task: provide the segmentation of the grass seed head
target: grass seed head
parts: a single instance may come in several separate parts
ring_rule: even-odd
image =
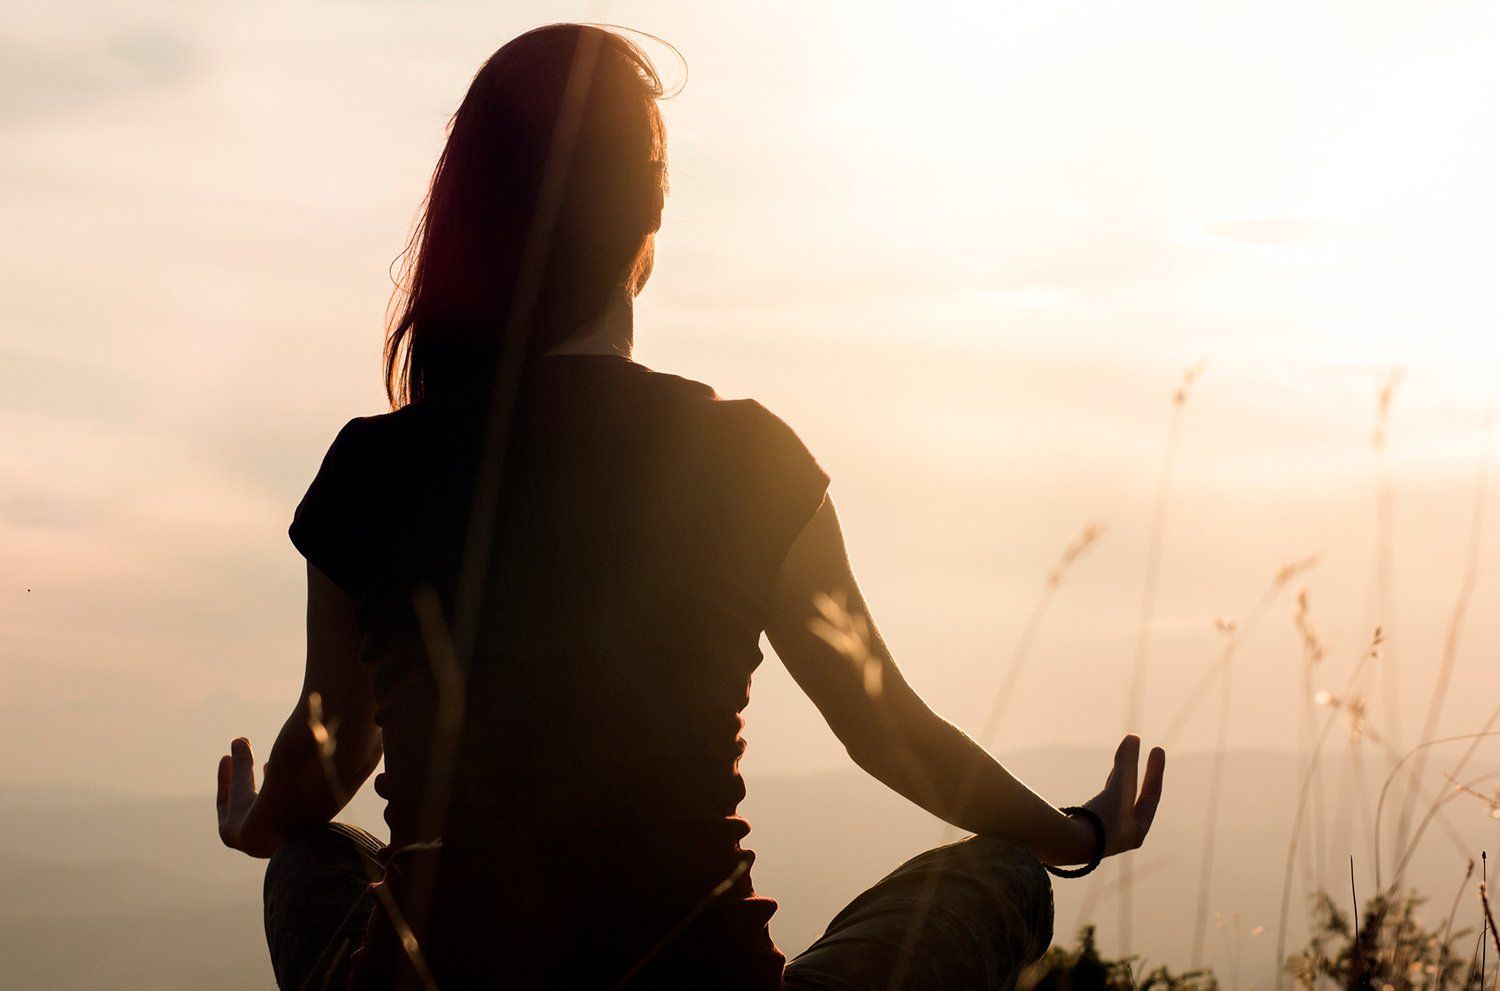
[[[1201,361],[1186,371],[1173,395],[1174,406],[1184,406],[1194,385],[1205,369],[1206,362]]]

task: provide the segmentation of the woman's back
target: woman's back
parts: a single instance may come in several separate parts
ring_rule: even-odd
[[[428,650],[444,650],[417,618],[412,594],[434,590],[443,616],[454,616],[484,422],[479,405],[425,401],[347,425],[295,516],[290,535],[311,561],[360,597],[361,658],[373,667],[387,767],[377,789],[388,799],[393,893],[432,880],[437,908],[422,941],[439,975],[524,974],[531,964],[579,986],[609,986],[690,915],[693,922],[651,958],[661,982],[679,971],[718,987],[778,987],[782,961],[765,928],[775,902],[754,896],[743,839],[740,721],[782,557],[823,498],[827,477],[789,428],[753,401],[721,401],[708,386],[650,370],[621,356],[582,354],[533,356],[523,372],[505,454],[501,494],[475,638],[451,800],[443,816],[425,818],[434,759],[430,746],[442,707]],[[377,923],[366,948],[366,971],[399,964],[395,942]],[[401,850],[442,835],[441,854]],[[725,881],[733,881],[706,910],[696,911]]]
[[[278,736],[259,792],[249,740],[238,737],[218,765],[219,836],[244,853],[269,857],[265,893],[268,944],[282,987],[339,986],[353,959],[350,987],[666,988],[1009,987],[1050,938],[1052,899],[1040,864],[1088,863],[1140,844],[1160,797],[1163,754],[1154,751],[1137,799],[1138,738],[1123,741],[1107,786],[1085,807],[1056,810],[935,712],[908,685],[876,632],[851,571],[824,473],[788,427],[753,401],[720,401],[709,387],[630,362],[633,302],[651,274],[667,184],[661,79],[638,46],[598,26],[558,24],[532,30],[505,44],[481,67],[453,119],[415,234],[385,349],[386,387],[395,413],[351,420],[336,439],[292,522],[291,538],[308,559],[308,655],[302,695]],[[766,928],[776,903],[755,896],[743,840],[740,719],[763,632],[855,762],[894,790],[977,837],[922,852],[863,892],[788,967]],[[389,844],[333,819],[384,754]],[[474,395],[503,396],[500,432]],[[323,718],[339,729],[330,754]]]

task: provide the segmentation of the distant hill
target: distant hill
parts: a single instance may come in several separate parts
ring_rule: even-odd
[[[273,987],[263,942],[259,902],[262,865],[218,846],[211,795],[169,799],[0,786],[0,970],[21,989],[260,989]],[[944,839],[944,827],[854,769],[802,777],[751,777],[744,812],[754,827],[746,844],[756,850],[755,886],[782,904],[772,924],[778,943],[790,954],[807,945],[843,904],[902,860]],[[1228,757],[1211,908],[1223,918],[1209,929],[1208,951],[1227,988],[1271,985],[1284,858],[1298,778],[1297,759],[1292,754],[1242,752]],[[1189,755],[1171,760],[1167,795],[1152,838],[1137,857],[1136,951],[1181,968],[1189,962],[1210,756]],[[1331,767],[1327,782],[1331,865],[1355,853],[1363,892],[1374,891],[1365,819],[1354,817],[1353,790],[1362,779],[1372,802],[1385,768],[1371,756],[1360,779],[1350,768]],[[1006,765],[1058,802],[1086,799],[1102,781],[1108,755],[1090,751],[1050,750],[1014,754]],[[1108,866],[1091,879],[1057,882],[1057,939],[1071,938],[1081,904],[1092,902],[1106,951],[1116,948],[1117,909],[1110,897],[1116,870]],[[1457,890],[1465,864],[1450,837],[1434,827],[1412,872],[1444,912]],[[1469,849],[1494,838],[1494,824],[1477,801],[1451,804],[1451,820]],[[379,802],[366,790],[344,818],[378,830]],[[1341,892],[1348,879],[1334,875]]]

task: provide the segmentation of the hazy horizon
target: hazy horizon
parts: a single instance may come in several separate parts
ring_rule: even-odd
[[[15,979],[45,974],[47,987],[84,989],[106,982],[119,989],[181,987],[258,988],[269,984],[267,951],[259,938],[259,882],[264,863],[226,852],[209,829],[213,816],[201,794],[160,799],[73,793],[42,800],[0,783],[0,881],[12,896],[0,905],[0,956]],[[750,774],[746,804],[757,890],[780,902],[771,924],[776,943],[790,954],[804,948],[856,892],[917,851],[952,835],[933,819],[850,766],[800,778]],[[1294,756],[1237,751],[1228,754],[1224,814],[1219,831],[1221,857],[1213,880],[1207,956],[1226,988],[1270,986],[1280,882],[1297,783]],[[1192,924],[1205,810],[1196,803],[1164,805],[1152,835],[1137,856],[1137,953],[1179,971],[1189,962]],[[1356,852],[1363,885],[1372,884],[1366,849],[1371,825],[1348,800],[1357,792],[1356,750],[1328,754],[1328,840],[1322,875],[1342,882],[1348,853]],[[1055,942],[1072,946],[1080,921],[1097,920],[1103,952],[1119,949],[1111,892],[1117,889],[1121,860],[1110,860],[1092,878],[1055,882]],[[1433,896],[1419,916],[1429,926],[1442,917],[1465,867],[1436,828],[1409,870],[1411,881]],[[1007,755],[1016,770],[1045,790],[1079,790],[1093,782],[1094,755],[1082,750],[1043,749]],[[1179,794],[1203,793],[1213,764],[1209,755],[1176,755],[1169,773]],[[1465,841],[1478,844],[1494,824],[1467,802],[1452,806],[1449,817]],[[367,787],[341,818],[381,831],[379,802]],[[1305,930],[1302,894],[1308,879],[1300,871],[1294,880],[1290,946],[1299,947]],[[1459,926],[1468,927],[1478,906],[1467,906]],[[1381,775],[1369,775],[1363,785],[1373,792]]]

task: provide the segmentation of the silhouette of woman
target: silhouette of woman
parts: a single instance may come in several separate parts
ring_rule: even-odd
[[[388,336],[384,362],[392,413],[351,419],[336,435],[288,530],[308,564],[308,646],[304,687],[273,748],[258,792],[249,740],[237,738],[218,766],[219,833],[227,846],[270,860],[264,885],[267,938],[280,987],[829,989],[1006,987],[1050,942],[1053,899],[1043,866],[1088,863],[1141,844],[1160,798],[1164,754],[1153,750],[1138,792],[1139,739],[1124,739],[1105,787],[1084,809],[1054,809],[925,704],[907,684],[875,629],[850,569],[824,471],[788,426],[753,400],[723,400],[707,385],[649,369],[632,360],[632,302],[649,278],[667,183],[660,78],[642,51],[622,35],[594,26],[559,24],[533,30],[504,45],[482,66],[449,126]],[[808,950],[787,962],[767,930],[776,903],[754,891],[742,817],[741,718],[762,632],[860,767],[938,817],[977,835],[919,854],[855,899]],[[389,844],[333,819],[383,759]]]

